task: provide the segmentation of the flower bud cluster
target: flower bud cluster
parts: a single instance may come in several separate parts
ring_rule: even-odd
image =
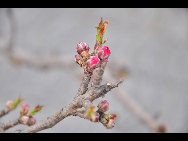
[[[26,116],[22,116],[20,119],[20,123],[26,125],[30,126],[35,124],[36,123],[36,119],[32,116],[24,115]]]
[[[25,103],[22,103],[21,107],[20,108],[20,123],[26,125],[30,126],[35,124],[36,123],[36,119],[32,116],[41,110],[43,106],[38,105],[33,109],[30,111],[29,110],[29,105]]]
[[[91,72],[96,68],[100,61],[98,57],[96,56],[92,56],[91,52],[88,50],[90,49],[88,44],[87,46],[87,44],[83,42],[79,42],[77,45],[77,53],[79,53],[75,55],[75,60],[80,66],[81,67],[86,71]]]
[[[116,114],[105,114],[102,119],[101,121],[104,126],[108,129],[112,129],[115,125],[114,119],[117,117]]]
[[[108,129],[112,129],[113,128],[115,124],[114,119],[117,117],[116,114],[105,114],[105,111],[106,113],[109,109],[109,102],[106,100],[102,100],[98,105],[98,111],[102,113],[103,113],[103,117],[101,119],[101,123]]]
[[[106,100],[102,100],[98,105],[98,111],[101,112],[105,113],[105,112],[109,110],[109,102]]]
[[[106,113],[109,109],[109,102],[107,100],[104,100],[100,101],[97,107],[98,107],[98,109],[96,112],[95,107],[93,104],[88,110],[87,110],[85,114],[85,118],[86,118],[93,122],[99,122],[99,121],[108,129],[112,129],[115,125],[114,119],[117,117],[116,114],[105,114],[105,111]]]
[[[109,57],[111,52],[108,46],[99,46],[98,42],[97,44],[96,42],[94,49],[95,54],[100,60],[107,59],[107,63],[108,61],[108,57]]]
[[[29,111],[29,105],[25,103],[22,103],[21,107],[20,108],[20,116],[22,116],[27,115],[27,114]]]
[[[93,105],[86,111],[85,116],[85,118],[88,119],[93,122],[98,122],[99,120],[99,116],[100,116],[98,112],[95,111],[95,106]]]
[[[20,96],[15,99],[16,100],[11,100],[7,101],[6,106],[7,111],[8,110],[12,110],[16,108],[23,100]]]
[[[13,101],[9,100],[8,102],[7,100],[6,106],[10,111],[12,109]]]

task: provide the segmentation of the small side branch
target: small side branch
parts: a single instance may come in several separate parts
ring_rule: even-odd
[[[12,109],[8,109],[7,107],[1,111],[0,112],[0,118],[6,115],[11,111],[12,111]]]
[[[8,130],[8,129],[13,127],[19,124],[19,122],[20,124],[19,119],[15,119],[17,120],[11,121],[10,122],[6,124],[1,126],[2,130],[4,131]]]
[[[118,82],[114,84],[108,83],[99,87],[97,91],[95,91],[95,93],[92,93],[93,91],[90,90],[85,93],[84,95],[80,95],[74,98],[74,100],[66,107],[62,110],[61,110],[54,115],[50,117],[45,120],[38,123],[22,131],[18,131],[21,133],[35,133],[46,129],[51,128],[61,121],[65,118],[72,115],[73,116],[78,116],[82,118],[86,118],[84,116],[85,111],[92,105],[92,101],[100,97],[105,95],[108,92],[114,88],[119,86],[120,83],[122,83],[122,81],[118,81]]]
[[[90,101],[91,101],[91,102],[100,97],[104,97],[105,95],[106,94],[113,89],[119,86],[119,84],[120,84],[124,81],[122,80],[119,81],[113,84],[111,83],[106,83],[106,84],[101,86],[98,88],[96,88],[93,92],[93,89],[92,89],[85,94],[86,95],[85,98]]]
[[[61,110],[52,116],[47,118],[47,119],[40,122],[32,126],[31,126],[24,130],[18,132],[21,133],[35,133],[40,131],[43,130],[50,128],[51,128],[61,121],[65,118],[73,114],[74,108],[73,104],[69,104],[69,105],[62,110]]]

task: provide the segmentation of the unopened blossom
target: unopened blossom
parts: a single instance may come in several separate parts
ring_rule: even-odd
[[[112,129],[115,125],[115,123],[113,119],[110,119],[106,125],[105,125],[107,129]]]
[[[12,109],[13,101],[9,100],[8,102],[7,100],[6,106],[8,109]]]
[[[101,123],[108,129],[109,129],[113,128],[115,124],[114,119],[118,116],[115,114],[105,114],[103,118],[101,119]]]
[[[93,122],[98,122],[99,120],[100,115],[98,114],[100,113],[96,112],[95,107],[93,104],[89,109],[88,108],[85,114],[85,118],[88,119]]]
[[[87,71],[91,72],[96,68],[99,63],[100,60],[99,59],[97,56],[93,56],[89,57],[86,63],[87,67],[86,68]]]
[[[21,124],[27,125],[30,126],[35,124],[36,123],[36,119],[34,117],[30,116],[22,116],[20,120]]]
[[[34,115],[40,111],[43,107],[44,106],[38,105],[35,107],[30,111],[29,112],[30,117],[31,116]]]
[[[85,57],[80,56],[82,55],[77,54],[76,53],[75,58],[76,63],[80,65],[80,68],[81,66],[84,70],[86,68],[86,64],[87,58]]]
[[[27,116],[22,116],[20,120],[21,123],[25,125],[27,125],[29,121],[30,118]]]
[[[75,60],[80,66],[81,67],[85,70],[86,68],[86,63],[88,59],[91,55],[91,52],[89,52],[89,48],[90,49],[88,45],[87,44],[83,42],[79,42],[77,45],[77,53],[79,53],[75,55]]]
[[[28,126],[34,125],[36,123],[36,119],[34,117],[30,117],[30,118],[28,122]]]
[[[100,58],[102,60],[107,57],[109,57],[110,53],[110,50],[108,46],[102,46],[98,48],[97,53],[98,58]]]
[[[85,114],[85,118],[90,119],[91,119],[92,116],[95,112],[95,106],[93,105],[88,109],[87,110]]]
[[[84,42],[79,42],[77,45],[77,50],[78,54],[81,54],[83,51],[88,52],[89,52],[89,48],[90,50],[89,46],[90,45],[88,45]]]
[[[91,120],[93,122],[98,122],[99,121],[99,117],[100,117],[99,113],[95,112],[91,115],[90,121]]]
[[[105,112],[109,110],[109,102],[106,100],[102,100],[98,105],[98,109],[99,111],[104,113]]]
[[[81,56],[78,54],[76,54],[75,57],[75,61],[79,64],[80,64]]]
[[[20,115],[22,115],[22,116],[27,114],[29,111],[29,105],[25,103],[24,102],[21,106],[20,111]]]

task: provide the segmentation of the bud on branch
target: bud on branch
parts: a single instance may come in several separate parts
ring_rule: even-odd
[[[96,68],[99,63],[100,60],[99,59],[97,56],[93,56],[89,57],[89,58],[86,63],[87,65],[86,70],[90,72],[91,72]]]
[[[44,107],[40,105],[38,105],[28,113],[31,115],[34,115],[38,112]]]

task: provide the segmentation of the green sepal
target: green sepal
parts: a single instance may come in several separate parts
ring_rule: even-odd
[[[23,100],[20,96],[14,100],[11,106],[13,110],[14,109],[23,101]]]
[[[34,115],[38,112],[44,107],[40,105],[38,105],[28,113],[31,115]]]

